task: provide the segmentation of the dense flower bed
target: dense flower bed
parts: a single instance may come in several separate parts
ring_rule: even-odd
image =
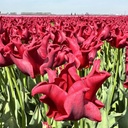
[[[126,77],[128,74],[127,51],[128,37],[128,16],[69,16],[31,17],[12,17],[0,16],[0,67],[15,65],[23,73],[33,79],[41,75],[43,77],[48,73],[48,80],[43,81],[38,83],[33,87],[31,92],[32,96],[39,94],[44,94],[40,96],[40,101],[48,105],[49,109],[47,113],[47,116],[57,121],[72,120],[78,120],[85,117],[91,120],[100,122],[102,120],[100,110],[105,105],[98,99],[96,94],[98,90],[107,79],[110,76],[111,72],[104,70],[100,71],[100,59],[97,59],[98,52],[102,52],[102,47],[106,41],[111,46],[115,48],[121,49],[126,47],[126,72]],[[81,73],[87,69],[91,69],[89,73],[85,75]],[[128,83],[126,78],[126,82],[124,82],[124,87],[128,88]]]

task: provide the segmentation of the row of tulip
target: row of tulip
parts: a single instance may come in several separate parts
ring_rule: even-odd
[[[101,101],[97,99],[96,94],[98,90],[104,82],[111,75],[106,71],[100,71],[100,59],[95,59],[99,51],[102,52],[101,48],[105,41],[106,41],[112,46],[116,48],[123,48],[127,46],[128,36],[128,29],[127,25],[128,21],[128,17],[103,17],[95,17],[97,16],[87,17],[82,16],[74,17],[61,17],[58,16],[54,17],[0,17],[0,66],[2,67],[9,66],[15,64],[20,71],[34,79],[36,77],[40,75],[43,76],[48,73],[48,80],[38,83],[32,90],[32,96],[39,94],[45,94],[40,97],[40,101],[48,105],[49,109],[47,115],[48,117],[52,118],[57,121],[70,120],[78,120],[84,117],[94,121],[101,121],[101,114],[99,110],[105,106]],[[92,68],[90,72],[85,76],[81,73],[88,68]],[[126,76],[127,74],[127,51],[126,49]],[[127,80],[124,84],[125,87],[127,87]]]

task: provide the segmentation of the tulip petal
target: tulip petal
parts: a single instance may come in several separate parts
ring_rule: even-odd
[[[72,85],[68,91],[68,94],[71,94],[79,91],[84,89],[84,90],[88,91],[89,90],[88,86],[87,88],[83,80],[78,80],[80,81],[77,81]]]
[[[60,78],[64,79],[67,83],[67,90],[69,90],[69,89],[75,81],[80,80],[80,76],[77,75],[76,69],[73,63],[68,63],[70,64],[67,64],[63,70],[61,72],[59,76]]]
[[[93,102],[87,101],[85,104],[84,109],[86,110],[84,111],[85,117],[86,117],[94,121],[96,121],[100,122],[101,120],[101,114],[98,108]]]
[[[5,57],[0,53],[0,67],[8,66],[14,64],[9,55]]]
[[[65,110],[67,114],[67,116],[62,116],[58,118],[55,119],[58,120],[78,120],[84,116],[83,114],[84,112],[83,108],[84,110],[84,93],[87,91],[83,89],[84,90],[81,90],[77,92],[70,95],[69,94],[65,101],[64,106]]]
[[[65,98],[67,97],[67,93],[60,88],[54,84],[46,84],[42,82],[38,84],[37,83],[37,87],[36,85],[32,90],[32,95],[34,96],[36,94],[43,94],[50,98],[51,101],[52,99],[52,101],[56,107],[58,113],[63,114],[65,114],[64,105]],[[49,103],[49,101],[46,101],[46,103]],[[52,108],[52,106],[49,107]],[[48,104],[51,105],[53,104]],[[57,97],[57,101],[56,99]]]
[[[64,117],[59,117],[59,119],[61,118],[65,118],[62,120],[78,120],[84,117],[86,117],[92,120],[97,121],[101,121],[101,115],[99,110],[97,106],[91,102],[86,100],[85,100],[84,96],[86,92],[86,90],[82,89],[84,90],[81,90],[73,94],[69,95],[66,99],[65,103],[64,104],[65,109],[68,115],[66,118],[66,116]]]
[[[123,84],[124,87],[127,88],[128,88],[128,80],[126,80]]]
[[[93,69],[91,71],[88,76],[86,76],[84,80],[85,84],[88,88],[89,88],[91,89],[87,92],[85,97],[89,100],[92,100],[94,97],[97,91],[103,83],[110,75],[108,72],[104,71],[99,71],[100,65],[100,60],[95,60],[94,63]]]
[[[46,72],[48,73],[48,77],[49,83],[50,83],[54,82],[56,77],[57,77],[56,70],[55,71],[50,69],[51,68],[45,68]]]
[[[30,62],[23,59],[15,58],[12,54],[11,57],[12,60],[19,69],[25,74],[30,75],[30,77],[34,78],[35,77],[33,67]]]
[[[54,103],[48,96],[44,95],[40,97],[40,101],[48,105],[49,107],[47,114],[47,116],[51,118],[56,116],[58,112],[56,107]]]

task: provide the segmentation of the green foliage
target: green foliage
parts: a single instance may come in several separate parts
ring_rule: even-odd
[[[1,128],[29,128],[41,127],[41,121],[43,121],[42,110],[42,106],[38,100],[37,98],[33,98],[31,95],[31,91],[32,87],[37,83],[29,77],[28,77],[24,75],[14,66],[10,66],[10,67],[1,68],[0,71],[1,69],[0,75],[2,76],[0,80],[1,81],[0,92],[0,114]]]

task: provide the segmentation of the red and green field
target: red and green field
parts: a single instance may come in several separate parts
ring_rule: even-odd
[[[0,128],[69,128],[128,128],[128,90],[127,92],[128,84],[128,16],[120,16],[108,15],[104,16],[100,15],[77,15],[73,16],[67,15],[35,16],[24,16],[20,15],[14,16],[1,15],[0,18]]]

